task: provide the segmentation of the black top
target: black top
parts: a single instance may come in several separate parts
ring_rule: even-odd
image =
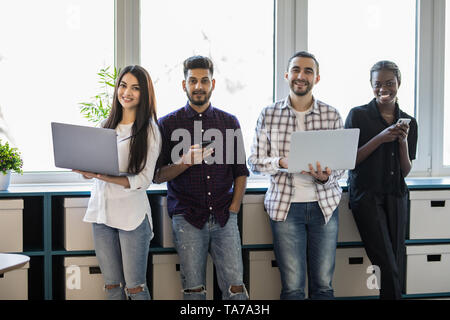
[[[348,183],[350,200],[357,201],[367,192],[396,195],[400,196],[407,193],[407,187],[400,167],[399,148],[399,144],[397,140],[389,143],[384,143],[377,148],[372,154],[353,169],[349,171]],[[352,108],[349,113],[346,120],[345,128],[359,128],[360,132],[358,148],[362,147],[375,136],[390,126],[383,118],[377,106],[375,97],[369,104]],[[400,118],[411,118],[409,133],[407,138],[409,155],[410,160],[414,160],[416,156],[417,136],[417,123],[415,119],[399,109],[398,103],[396,105],[395,114],[395,122]]]

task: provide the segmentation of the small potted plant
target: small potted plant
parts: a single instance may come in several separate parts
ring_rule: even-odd
[[[23,167],[23,161],[21,157],[20,153],[17,148],[11,147],[8,142],[3,143],[0,138],[0,190],[7,190],[10,183],[11,171],[15,171],[16,173],[23,174],[22,165]]]

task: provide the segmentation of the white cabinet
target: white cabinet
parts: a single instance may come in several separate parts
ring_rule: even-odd
[[[435,190],[431,191],[410,191],[410,239],[446,239],[450,238],[450,191],[446,190]]]
[[[256,195],[245,195],[242,202],[242,245],[267,244],[272,244],[273,242],[272,234],[269,215],[264,208],[264,194],[260,194]]]
[[[106,300],[106,293],[104,289],[104,280],[96,256],[82,256],[80,257],[64,257],[65,277],[65,296],[66,300]]]
[[[250,300],[279,300],[281,291],[281,282],[279,269],[277,265],[273,251],[270,250],[266,251],[249,251],[249,286],[248,291]]]
[[[23,252],[23,215],[24,201],[21,199],[6,199],[4,200],[0,200],[0,252]]]
[[[371,262],[368,257],[364,248],[337,248],[336,253],[335,271],[333,279],[333,284],[335,297],[371,296],[375,296],[379,294],[380,281],[379,274],[373,272],[377,271],[377,269],[373,267]]]
[[[407,245],[406,278],[406,293],[410,294],[431,293],[450,292],[450,244],[441,245],[437,244],[432,245]]]
[[[81,198],[64,198],[64,246],[67,251],[86,250],[94,250],[94,245],[92,227],[92,223],[88,223],[83,221],[84,216],[86,212],[89,200],[89,197],[85,197]]]
[[[179,258],[177,254],[154,254],[152,259],[153,265],[153,294],[152,299],[157,300],[183,300],[183,295],[181,283],[180,272]],[[206,270],[206,284],[207,300],[213,300],[213,280],[214,282],[213,273],[213,263],[211,257],[208,255]]]

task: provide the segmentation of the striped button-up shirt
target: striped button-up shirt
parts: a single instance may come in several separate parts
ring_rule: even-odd
[[[279,159],[289,156],[291,134],[298,130],[296,118],[291,106],[290,98],[288,97],[263,109],[258,119],[248,163],[252,172],[270,175],[270,185],[265,197],[264,205],[272,220],[279,221],[286,220],[292,197],[295,191],[293,184],[293,174],[279,171]],[[343,122],[337,110],[321,101],[314,99],[313,107],[305,116],[305,127],[307,131],[314,130],[324,130],[343,129]],[[326,184],[316,181],[315,185],[318,198],[318,203],[324,215],[325,223],[329,221],[341,198],[342,190],[338,183],[338,179],[344,174],[344,170],[333,170]]]

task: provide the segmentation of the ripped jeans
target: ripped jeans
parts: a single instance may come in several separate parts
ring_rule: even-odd
[[[149,248],[152,232],[147,215],[141,224],[135,230],[127,231],[117,229],[101,224],[93,223],[93,230],[95,249],[96,255],[106,284],[105,288],[108,300],[124,300],[128,297],[132,300],[149,300],[150,296],[146,281],[147,265]],[[131,293],[125,288],[132,289],[141,287],[142,291],[135,293]],[[114,288],[106,288],[106,286],[114,286]]]
[[[206,300],[206,269],[208,252],[210,253],[216,269],[218,282],[222,295],[222,300],[248,300],[248,295],[243,280],[243,267],[240,236],[237,224],[237,214],[230,212],[230,217],[226,224],[223,228],[211,217],[201,230],[193,226],[184,219],[183,215],[174,215],[172,219],[174,242],[180,261],[180,272],[184,298],[186,300]],[[241,292],[234,293],[231,289],[235,286],[241,286]]]

